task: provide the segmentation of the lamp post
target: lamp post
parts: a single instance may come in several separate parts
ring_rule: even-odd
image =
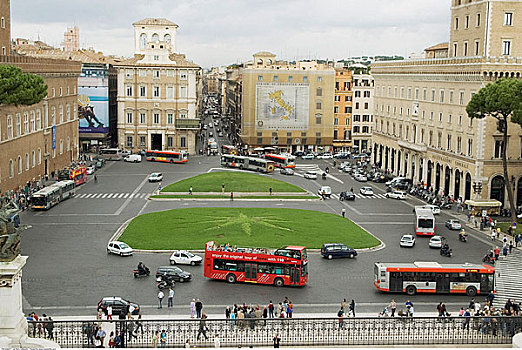
[[[482,182],[477,181],[473,183],[473,188],[475,196],[475,199],[479,199],[482,189]]]

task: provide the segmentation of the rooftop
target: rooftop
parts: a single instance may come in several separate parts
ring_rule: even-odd
[[[133,23],[134,26],[145,25],[162,25],[173,26],[177,27],[179,26],[175,23],[165,18],[146,18],[144,19],[143,19]]]

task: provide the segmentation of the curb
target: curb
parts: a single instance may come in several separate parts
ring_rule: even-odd
[[[318,201],[320,198],[314,199],[300,199],[294,198],[290,199],[280,198],[271,199],[265,198],[260,199],[250,198],[240,198],[242,197],[237,198],[235,197],[232,201],[227,198],[192,198],[194,199],[186,198],[154,198],[148,197],[148,200],[155,201],[226,201],[230,202],[241,201]]]

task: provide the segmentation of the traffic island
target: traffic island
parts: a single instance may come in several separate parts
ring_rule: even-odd
[[[171,250],[175,249],[198,250],[205,248],[205,243],[209,241],[225,242],[234,246],[276,248],[287,245],[301,245],[310,248],[319,248],[325,243],[343,243],[355,249],[366,249],[378,247],[381,243],[378,239],[350,220],[337,215],[317,211],[294,209],[266,208],[187,208],[144,214],[133,219],[124,230],[119,239],[125,242],[135,249],[142,250]]]

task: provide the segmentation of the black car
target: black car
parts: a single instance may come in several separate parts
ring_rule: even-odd
[[[295,158],[296,157],[300,157],[305,154],[305,153],[301,151],[298,151],[294,153]]]
[[[330,243],[328,244],[324,244],[321,248],[321,255],[326,258],[330,259],[337,258],[342,258],[346,257],[351,258],[355,258],[357,255],[357,251],[343,244],[337,243]]]
[[[174,279],[174,281],[178,281],[182,283],[186,281],[190,281],[191,279],[191,274],[175,266],[160,266],[157,270],[156,274],[156,278],[161,277],[159,276],[164,276],[168,278]]]
[[[112,306],[112,315],[118,315],[122,313],[125,315],[129,312],[134,315],[139,314],[140,310],[140,306],[137,304],[126,300],[120,297],[104,297],[99,301],[98,305],[98,309],[101,309],[107,315],[107,308],[109,305]]]
[[[344,192],[344,191],[340,193],[339,198],[340,201],[349,200],[355,200],[355,194],[353,192],[349,191]]]

